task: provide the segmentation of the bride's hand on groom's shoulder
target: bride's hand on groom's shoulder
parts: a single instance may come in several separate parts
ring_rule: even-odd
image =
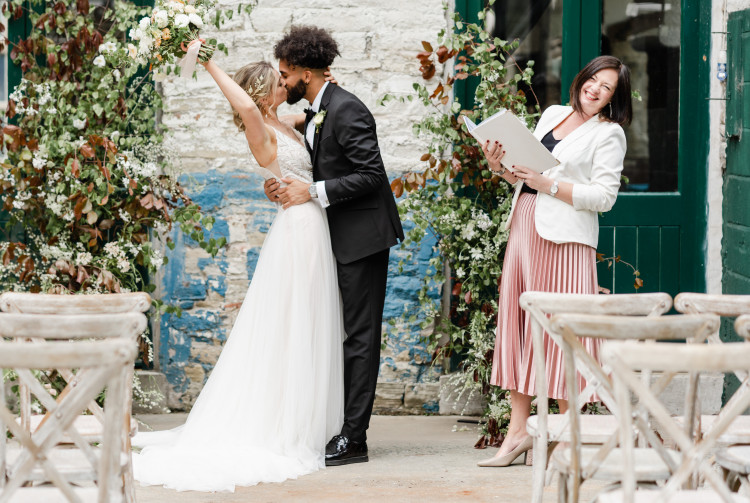
[[[333,77],[332,73],[329,66],[324,73],[325,79],[325,80],[330,82],[334,84],[338,84],[338,82],[334,76]]]
[[[272,202],[276,203],[280,202],[279,197],[279,193],[280,185],[278,181],[274,178],[270,178],[265,181],[264,186],[264,191],[267,198]]]
[[[283,208],[287,209],[292,206],[304,203],[310,200],[311,198],[309,191],[310,184],[295,179],[283,178],[280,180],[288,185],[282,187],[278,190],[279,198]]]

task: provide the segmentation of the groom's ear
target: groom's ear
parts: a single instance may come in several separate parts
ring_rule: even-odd
[[[310,83],[313,77],[312,71],[309,69],[305,69],[303,72],[303,80],[306,84]]]

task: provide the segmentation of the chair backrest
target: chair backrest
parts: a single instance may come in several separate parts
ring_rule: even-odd
[[[18,493],[28,489],[23,487],[32,477],[32,471],[42,469],[45,478],[70,501],[78,501],[76,490],[65,477],[51,452],[65,433],[69,436],[83,455],[82,459],[87,465],[75,468],[91,470],[98,487],[100,501],[120,501],[124,495],[121,455],[123,451],[122,418],[124,413],[125,395],[131,391],[127,370],[134,364],[137,348],[133,340],[124,338],[93,341],[74,341],[54,340],[47,344],[36,344],[21,340],[7,341],[6,337],[0,337],[0,369],[13,371],[17,382],[24,384],[50,415],[49,420],[32,434],[16,421],[16,414],[6,404],[4,399],[0,403],[0,502],[10,501]],[[104,431],[100,448],[95,451],[76,430],[74,421],[106,388]],[[59,368],[75,371],[76,385],[64,396],[55,396],[45,385],[46,370]],[[93,327],[99,327],[100,320],[89,321],[82,315],[79,321],[84,331],[94,332]],[[19,454],[9,463],[8,433],[12,434],[13,446],[21,449]],[[5,381],[0,378],[0,398],[5,396]],[[33,330],[23,331],[31,335]],[[0,329],[5,327],[0,321]]]
[[[716,314],[722,317],[733,318],[746,314],[750,314],[750,295],[731,295],[686,292],[676,295],[674,302],[675,308],[678,312],[695,314],[700,313],[711,313]],[[715,333],[711,335],[709,341],[718,343],[723,342],[720,340],[719,329]]]
[[[665,293],[599,295],[595,294],[566,294],[543,292],[524,292],[519,298],[520,307],[529,313],[531,322],[536,378],[537,396],[547,396],[547,390],[545,374],[546,359],[544,351],[543,335],[545,331],[559,346],[560,338],[550,325],[550,315],[562,313],[571,313],[634,316],[660,316],[672,307],[672,298]],[[546,400],[537,400],[537,410],[542,421],[547,412]]]
[[[633,436],[633,421],[638,419],[639,414],[632,414],[631,393],[635,395],[638,406],[644,408],[662,431],[676,444],[680,451],[679,464],[655,501],[667,501],[696,473],[707,481],[721,496],[724,501],[733,501],[732,496],[718,471],[713,465],[711,454],[717,446],[718,440],[734,419],[750,406],[750,388],[742,386],[722,408],[718,417],[712,424],[710,429],[701,436],[691,434],[680,421],[670,415],[665,405],[659,400],[657,390],[644,386],[638,375],[642,371],[661,371],[664,375],[673,376],[679,372],[696,373],[711,372],[750,371],[750,345],[743,343],[703,344],[656,343],[647,345],[631,342],[611,342],[603,345],[602,358],[612,370],[616,396],[620,410],[620,444],[623,451],[623,486],[626,501],[633,501],[636,481],[634,476],[635,458]],[[665,456],[666,448],[658,436],[650,435],[651,446]],[[641,424],[638,429],[650,426]],[[696,399],[696,395],[685,398]]]
[[[147,320],[144,314],[137,312],[125,312],[117,314],[69,315],[33,314],[0,313],[0,338],[4,338],[41,343],[53,340],[123,339],[135,345],[138,337],[146,329]],[[19,383],[21,427],[30,432],[32,411],[31,402],[31,389],[23,383]],[[65,379],[66,385],[59,398],[64,397],[78,383],[78,375],[65,367],[56,368],[58,375]],[[88,403],[88,411],[103,424],[104,412],[94,399]],[[128,394],[124,398],[123,406],[129,416],[132,397]],[[40,428],[49,418],[49,411],[41,423]],[[128,372],[132,382],[132,365]],[[129,429],[129,419],[123,428]]]
[[[40,294],[14,292],[5,292],[0,297],[0,311],[5,312],[36,314],[86,314],[109,313],[142,312],[148,311],[151,305],[151,298],[146,292],[140,292],[113,294],[74,295]]]
[[[568,411],[571,442],[571,471],[574,475],[571,490],[574,498],[578,495],[578,480],[590,478],[598,469],[599,465],[617,444],[618,436],[615,431],[607,442],[603,443],[596,454],[585,467],[581,465],[581,430],[580,407],[575,405],[585,401],[595,392],[614,415],[619,417],[621,404],[615,397],[614,387],[609,376],[610,371],[605,362],[600,363],[588,353],[581,340],[587,338],[611,340],[649,341],[651,346],[657,340],[679,340],[686,339],[696,342],[702,342],[719,326],[719,316],[709,314],[645,317],[571,314],[559,314],[551,317],[550,322],[551,330],[558,335],[562,352],[568,397],[571,405]],[[671,380],[661,376],[652,386],[659,393],[664,390]],[[580,393],[584,400],[579,400],[576,378],[579,372],[587,382],[586,388]],[[652,441],[650,429],[644,427],[641,431],[640,442]],[[648,422],[648,415],[639,413],[636,420],[642,427]],[[644,387],[649,388],[651,379],[649,372],[647,380],[640,374],[639,379]],[[690,418],[695,414],[690,407]],[[694,426],[693,422],[689,422],[688,427]],[[667,463],[671,462],[668,457],[664,459]]]

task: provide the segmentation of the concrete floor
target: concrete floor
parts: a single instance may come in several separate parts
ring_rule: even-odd
[[[523,458],[508,468],[478,468],[476,462],[492,455],[495,449],[475,450],[473,445],[477,438],[476,425],[456,422],[461,418],[453,416],[373,416],[368,434],[368,442],[370,462],[326,469],[300,478],[279,483],[238,488],[235,493],[214,493],[178,492],[158,487],[137,487],[137,499],[138,503],[249,502],[354,502],[360,503],[373,501],[393,503],[420,501],[466,501],[529,502],[531,494],[531,468],[522,464]],[[185,414],[137,416],[143,422],[142,431],[171,428],[185,422]],[[602,486],[594,481],[583,485],[582,501],[589,501]],[[556,502],[556,484],[546,488],[544,502]]]

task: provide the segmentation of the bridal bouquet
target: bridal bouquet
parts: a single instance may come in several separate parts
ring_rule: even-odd
[[[188,50],[189,43],[198,38],[200,31],[208,21],[209,13],[214,7],[214,0],[157,0],[150,16],[140,19],[138,27],[131,29],[129,35],[133,42],[137,42],[137,46],[132,43],[128,44],[128,55],[139,64],[150,63],[151,69],[156,70],[166,66],[166,71],[157,71],[156,76],[164,76],[170,73],[182,74],[186,77],[192,75],[196,61],[204,62],[210,59],[216,49],[227,52],[225,44],[217,44],[216,39],[210,39],[203,43],[196,44]],[[221,13],[217,12],[215,24],[219,24]]]

